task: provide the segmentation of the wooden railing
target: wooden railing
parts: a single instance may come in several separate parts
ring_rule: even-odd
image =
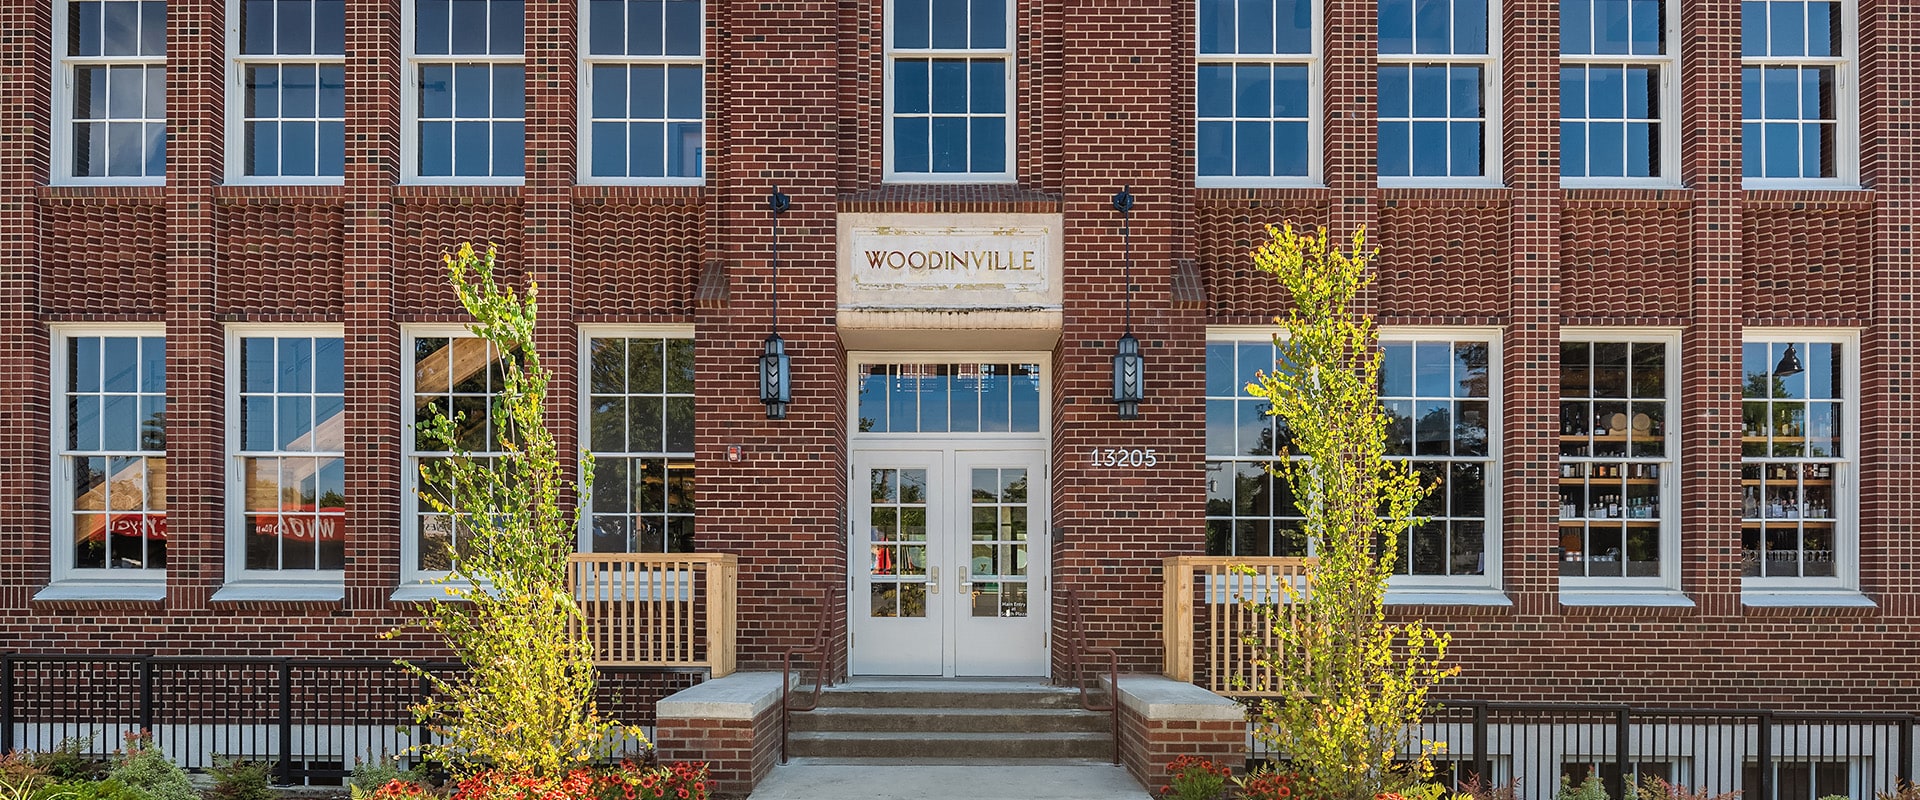
[[[1282,585],[1288,583],[1305,590],[1305,574],[1312,558],[1203,556],[1175,556],[1165,560],[1163,610],[1163,673],[1171,679],[1194,683],[1224,696],[1271,696],[1279,693],[1271,670],[1253,665],[1256,654],[1274,645],[1273,620],[1254,606],[1271,603],[1280,620],[1292,612]],[[1245,565],[1246,570],[1233,569],[1233,565]]]
[[[735,554],[621,554],[583,553],[568,557],[568,588],[582,609],[586,635],[594,644],[596,665],[709,669],[713,678],[731,674],[735,666],[736,602],[738,558]]]

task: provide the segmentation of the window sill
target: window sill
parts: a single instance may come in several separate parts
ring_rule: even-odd
[[[1394,588],[1390,587],[1385,598],[1385,604],[1397,606],[1463,606],[1486,607],[1510,607],[1514,604],[1502,591],[1490,588],[1468,589],[1434,589]]]
[[[32,599],[37,602],[107,601],[163,602],[166,598],[166,587],[164,583],[114,583],[74,581],[50,584],[35,595]]]
[[[1863,594],[1854,590],[1836,589],[1813,590],[1764,589],[1760,590],[1743,590],[1741,597],[1743,606],[1754,608],[1840,608],[1877,609],[1878,605]]]
[[[1562,606],[1579,607],[1641,607],[1664,608],[1694,608],[1696,604],[1682,592],[1668,589],[1602,589],[1584,588],[1580,589],[1562,589],[1559,593],[1559,601]]]
[[[423,582],[403,583],[397,587],[390,597],[390,602],[429,602],[450,599],[449,586],[437,583]]]
[[[211,596],[210,602],[316,602],[337,603],[344,600],[344,586],[337,583],[231,583],[224,585]]]

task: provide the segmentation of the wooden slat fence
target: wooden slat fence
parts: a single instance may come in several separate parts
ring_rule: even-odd
[[[595,646],[595,663],[602,666],[708,668],[714,678],[732,673],[735,664],[738,557],[734,554],[623,554],[583,553],[568,557],[568,587],[582,609],[586,633]]]
[[[1290,583],[1305,590],[1305,575],[1314,559],[1279,557],[1178,556],[1166,558],[1164,571],[1163,672],[1168,678],[1197,684],[1219,694],[1238,697],[1279,695],[1271,669],[1256,668],[1251,661],[1261,648],[1272,648],[1274,639],[1269,619],[1253,606],[1272,603],[1283,621],[1291,611],[1281,584]],[[1233,569],[1242,564],[1247,570]]]

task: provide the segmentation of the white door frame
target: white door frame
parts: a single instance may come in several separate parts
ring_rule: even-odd
[[[1038,620],[1038,675],[1045,675],[1051,665],[1051,432],[1052,354],[1029,351],[855,351],[847,353],[848,407],[848,476],[847,584],[849,631],[847,663],[853,665],[856,590],[864,590],[856,570],[868,569],[870,535],[853,510],[866,507],[852,495],[867,490],[868,477],[860,472],[864,453],[939,453],[940,465],[930,472],[930,493],[944,493],[941,513],[948,517],[949,549],[957,555],[970,540],[958,517],[968,505],[959,465],[972,454],[1000,452],[1030,456],[1039,473],[1029,482],[1028,618]],[[879,364],[956,364],[1038,364],[1039,372],[1037,430],[1029,433],[864,433],[859,430],[859,390],[864,367]],[[941,574],[941,675],[954,676],[958,662],[959,624],[967,611],[958,600],[962,578],[952,566]],[[935,522],[929,519],[930,539]],[[929,596],[930,614],[935,603]]]

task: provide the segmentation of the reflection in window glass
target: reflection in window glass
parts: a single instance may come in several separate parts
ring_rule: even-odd
[[[1199,177],[1305,177],[1315,172],[1313,123],[1318,93],[1318,37],[1315,33],[1317,13],[1312,0],[1203,0],[1198,7],[1200,34],[1197,71],[1197,168]]]
[[[694,552],[694,344],[692,339],[595,337],[590,340],[586,400],[589,451],[594,454],[595,470],[591,507],[586,522],[590,541],[583,543],[591,552],[649,553]]]
[[[250,336],[240,338],[238,407],[240,438],[237,455],[243,488],[240,508],[245,570],[340,570],[344,568],[345,516],[343,341],[340,337]]]
[[[420,485],[423,468],[432,474],[455,456],[455,451],[427,434],[427,425],[441,415],[454,420],[454,445],[470,457],[484,462],[502,453],[490,408],[504,384],[504,358],[485,340],[470,336],[424,336],[412,338],[411,365],[414,377],[408,405],[410,424],[408,481]],[[415,562],[407,567],[422,572],[444,572],[453,570],[459,549],[468,545],[461,533],[461,520],[436,510],[426,498],[417,499],[413,525]],[[420,489],[447,503],[456,487],[426,479]]]
[[[1384,0],[1378,7],[1380,29],[1378,87],[1378,169],[1380,177],[1477,177],[1486,175],[1491,130],[1488,124],[1489,87],[1494,76],[1489,41],[1489,17],[1485,0]]]
[[[1497,483],[1491,451],[1490,344],[1482,340],[1383,341],[1382,400],[1389,418],[1388,456],[1408,461],[1430,491],[1415,512],[1428,520],[1409,531],[1400,548],[1399,574],[1441,576],[1485,574],[1490,487]]]
[[[863,433],[969,433],[1038,432],[1040,423],[1039,367],[1035,364],[874,364],[861,367],[858,430]]]
[[[947,175],[999,176],[1011,173],[1009,146],[1012,121],[1009,87],[1012,73],[1009,6],[1004,0],[892,0],[888,45],[890,166],[893,173],[916,176]]]
[[[588,0],[585,17],[586,86],[581,87],[591,113],[585,134],[590,174],[596,178],[631,179],[698,179],[704,172],[704,43],[703,4],[698,0]]]
[[[1663,176],[1662,150],[1665,136],[1663,93],[1674,63],[1666,42],[1665,8],[1659,0],[1569,0],[1561,4],[1561,77],[1560,124],[1562,177],[1575,178],[1653,178]]]
[[[75,178],[162,178],[165,172],[166,140],[166,4],[158,0],[66,0],[65,79],[71,128],[71,160],[66,166]]]
[[[344,0],[240,0],[240,39],[234,58],[241,85],[240,165],[247,177],[340,177],[344,170]]]
[[[523,4],[521,0],[414,0],[415,20],[411,57],[417,98],[414,109],[416,144],[413,152],[417,177],[516,178],[524,173],[525,112]]]
[[[60,499],[71,525],[71,569],[159,570],[167,562],[166,509],[166,372],[164,339],[157,336],[119,335],[66,336],[63,392],[65,427],[58,459],[69,480],[70,492]]]
[[[1750,0],[1742,3],[1742,152],[1744,177],[1760,179],[1816,179],[1840,177],[1841,79],[1851,67],[1851,54],[1845,49],[1845,26],[1850,23],[1842,2],[1817,0]]]

